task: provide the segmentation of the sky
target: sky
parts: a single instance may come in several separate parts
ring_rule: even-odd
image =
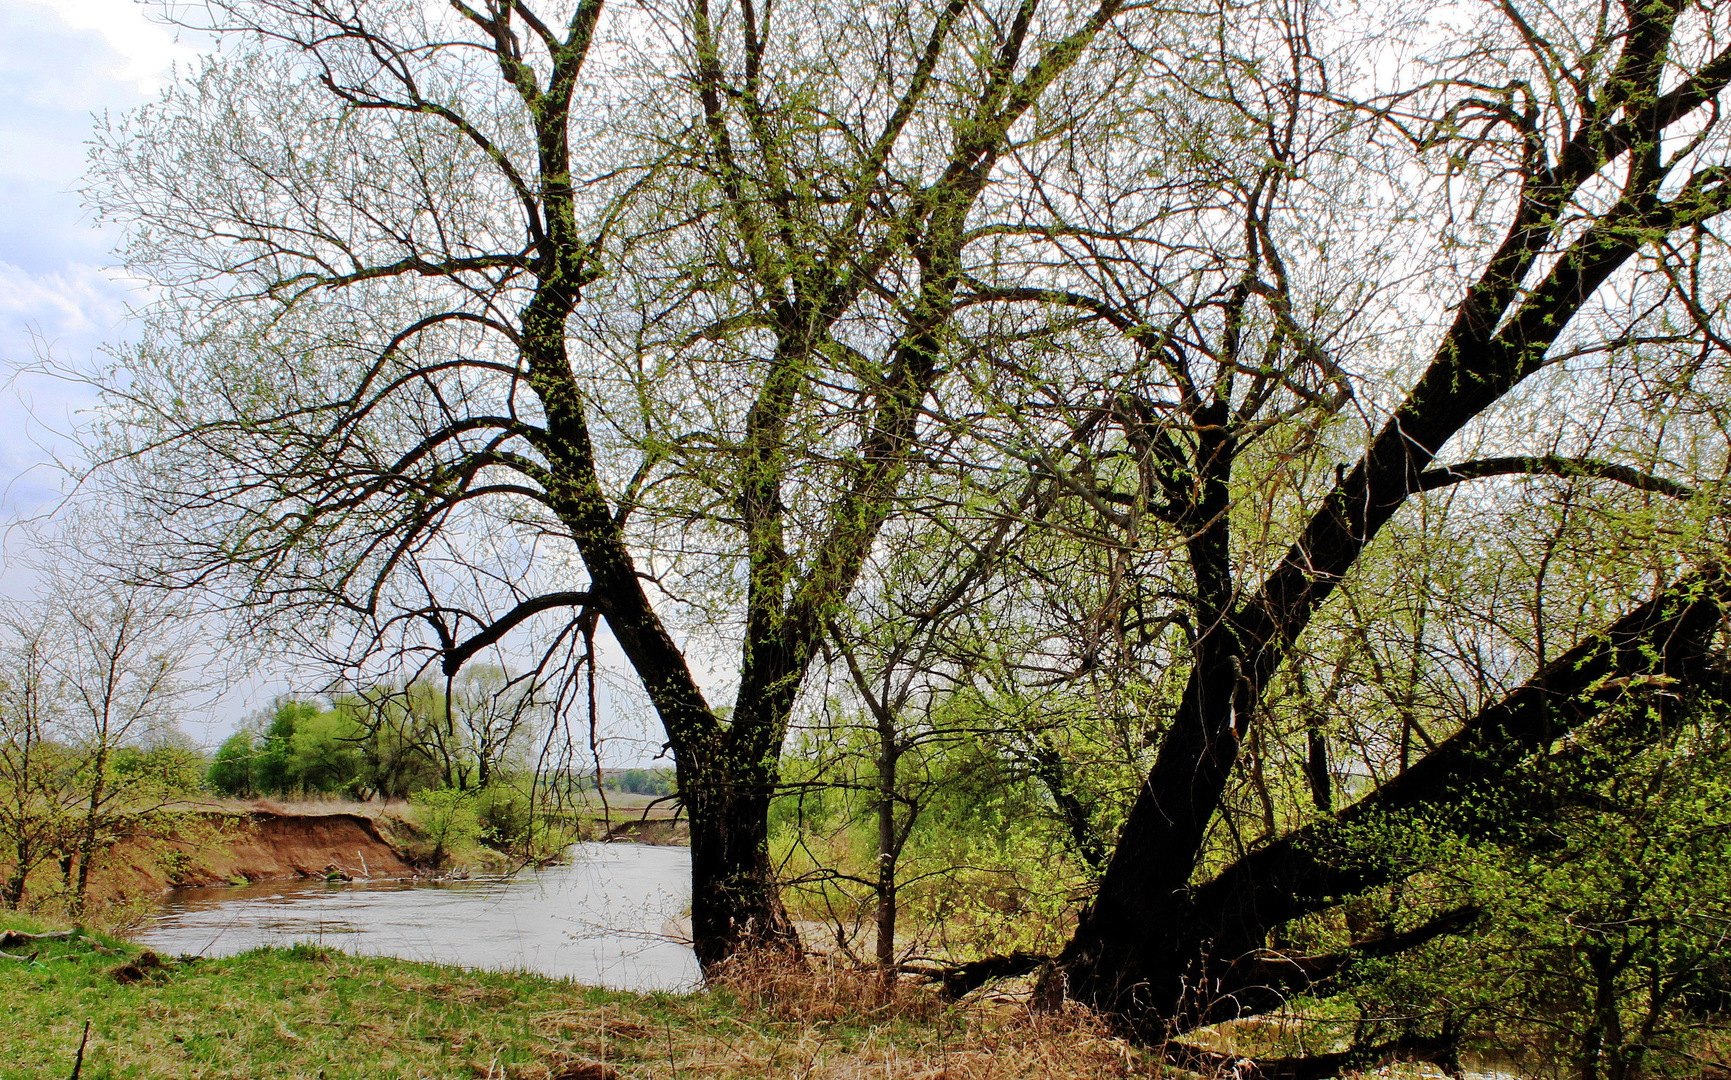
[[[51,511],[61,483],[51,461],[68,453],[64,436],[90,399],[77,388],[30,371],[46,355],[83,364],[101,358],[103,346],[126,338],[128,306],[139,298],[135,289],[109,269],[116,232],[97,229],[77,194],[85,162],[85,146],[98,114],[118,114],[149,100],[172,78],[175,67],[196,63],[198,52],[132,0],[0,0],[0,99],[8,103],[0,113],[0,237],[0,359],[9,378],[0,395],[0,504],[7,519]],[[18,572],[9,566],[4,591],[19,592]]]
[[[79,197],[89,138],[99,116],[118,116],[151,100],[212,47],[209,39],[168,26],[155,17],[165,0],[0,0],[0,181],[0,596],[27,597],[37,585],[26,564],[25,536],[3,524],[52,515],[65,479],[53,462],[73,455],[67,435],[93,403],[90,393],[32,369],[46,356],[76,368],[102,362],[105,347],[125,342],[129,335],[128,310],[146,297],[113,268],[119,231],[99,228]],[[179,724],[196,742],[214,747],[245,718],[294,688],[286,674],[266,670],[227,680],[222,691],[200,694],[188,702]],[[609,693],[603,715],[624,765],[653,758],[660,741],[651,723],[619,703],[635,692]],[[621,673],[623,684],[635,686],[610,640],[603,665]]]
[[[63,486],[53,462],[71,453],[66,435],[92,400],[82,389],[31,371],[45,355],[82,365],[101,360],[105,346],[128,338],[128,308],[142,299],[137,288],[111,269],[117,231],[98,229],[78,196],[87,144],[98,114],[118,114],[151,100],[181,70],[198,62],[199,48],[149,16],[153,8],[130,0],[0,0],[0,151],[0,366],[0,519],[9,522],[52,514]],[[288,687],[280,677],[265,674],[239,680],[220,694],[195,695],[187,704],[181,727],[201,743],[215,742],[245,715]],[[0,573],[0,593],[17,597],[31,592],[36,581],[19,561],[21,534],[8,530]]]
[[[127,306],[138,294],[109,270],[116,233],[95,228],[76,193],[95,114],[123,112],[148,100],[172,77],[175,66],[196,63],[197,50],[148,17],[148,9],[130,0],[0,0],[0,99],[8,103],[0,113],[0,257],[0,358],[11,378],[0,397],[0,500],[8,517],[42,512],[52,506],[60,480],[46,463],[66,448],[62,436],[88,401],[77,389],[33,374],[15,375],[49,352],[60,358],[84,362],[99,356],[104,344],[125,338]]]
[[[81,366],[102,360],[104,347],[128,339],[128,308],[144,299],[137,287],[111,268],[118,231],[98,228],[77,193],[96,116],[117,115],[151,100],[181,71],[197,64],[208,42],[165,25],[151,16],[163,5],[125,0],[0,0],[0,143],[0,363],[0,522],[52,515],[62,490],[62,475],[52,463],[72,450],[66,435],[93,402],[88,392],[30,370],[46,355]],[[180,726],[197,741],[213,747],[244,718],[292,688],[286,676],[268,671],[234,679],[224,691],[197,696],[187,704]],[[0,595],[27,596],[36,582],[19,560],[20,533],[0,533]],[[609,724],[628,737],[609,753],[632,765],[653,756],[655,738],[611,707]]]

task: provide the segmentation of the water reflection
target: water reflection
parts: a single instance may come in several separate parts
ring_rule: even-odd
[[[494,969],[522,969],[596,985],[635,990],[681,990],[697,984],[698,968],[690,948],[669,936],[689,903],[689,849],[632,844],[578,844],[566,865],[522,872],[515,877],[432,884],[295,882],[175,890],[169,895],[155,924],[137,937],[141,943],[160,952],[223,956],[258,947],[313,941],[356,953]]]

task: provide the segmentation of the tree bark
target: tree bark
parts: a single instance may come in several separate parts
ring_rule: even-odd
[[[33,861],[28,844],[21,835],[16,843],[15,862],[4,883],[0,885],[0,907],[15,909],[21,903],[25,890],[27,877]]]
[[[768,805],[777,780],[772,761],[738,762],[723,748],[710,753],[686,753],[676,756],[681,801],[690,819],[692,872],[692,933],[694,949],[703,972],[709,975],[730,959],[764,953],[797,954],[798,938],[782,904],[768,849]]]
[[[877,785],[877,898],[875,950],[882,988],[886,995],[893,992],[897,979],[896,960],[896,936],[898,916],[897,868],[899,847],[896,817],[898,770],[901,749],[891,715],[886,709],[879,712],[877,719],[879,746]]]

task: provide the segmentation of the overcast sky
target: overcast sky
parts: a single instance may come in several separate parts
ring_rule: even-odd
[[[0,0],[0,149],[0,328],[0,360],[9,379],[0,388],[0,512],[6,521],[52,511],[61,486],[51,458],[67,450],[62,436],[90,400],[75,388],[28,372],[47,349],[63,360],[88,361],[99,356],[105,343],[123,340],[128,332],[126,311],[139,294],[108,269],[116,232],[96,229],[77,194],[95,114],[123,112],[152,98],[180,67],[197,62],[198,50],[147,15],[153,8],[127,0]],[[280,679],[248,679],[219,698],[191,703],[182,725],[203,743],[224,735],[240,717],[287,687]],[[0,590],[16,596],[30,591],[33,581],[14,559],[0,568]],[[17,536],[7,537],[16,552]]]
[[[134,292],[106,270],[115,233],[94,228],[76,193],[95,114],[126,111],[153,96],[172,75],[173,67],[195,61],[197,53],[166,27],[148,20],[146,8],[129,0],[0,0],[0,145],[0,307],[0,358],[10,373],[50,350],[63,358],[86,360],[126,333],[125,313]],[[72,388],[27,375],[12,381],[0,402],[0,466],[6,516],[36,512],[52,504],[58,478],[42,464],[84,400]]]

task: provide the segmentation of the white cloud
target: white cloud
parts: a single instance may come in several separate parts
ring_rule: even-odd
[[[20,345],[29,344],[32,353],[42,346],[90,351],[111,338],[123,325],[130,290],[102,267],[85,264],[68,264],[44,273],[32,273],[0,260],[0,359],[14,364],[30,358]]]
[[[101,36],[120,62],[110,73],[119,80],[129,83],[139,95],[153,94],[166,84],[177,64],[184,68],[196,59],[201,50],[188,45],[179,31],[152,17],[160,5],[139,3],[134,0],[24,0],[34,7],[45,9],[67,28],[77,31],[92,31]]]
[[[93,112],[130,109],[170,76],[174,64],[194,54],[174,41],[170,30],[145,19],[147,9],[126,0],[0,0],[0,95],[9,105],[0,114],[0,201],[8,210],[0,219],[0,520],[38,512],[55,504],[59,480],[52,461],[71,450],[65,435],[91,403],[87,389],[58,380],[15,373],[49,353],[62,363],[84,366],[107,344],[124,339],[131,288],[102,267],[117,235],[94,230],[77,194]],[[9,569],[0,566],[0,592],[8,590]]]
[[[105,345],[123,337],[131,288],[97,266],[75,263],[44,272],[32,272],[0,260],[0,367],[14,374],[0,399],[0,516],[31,516],[57,503],[61,476],[51,461],[76,456],[74,445],[65,438],[95,399],[87,387],[30,371],[35,362],[50,355],[61,364],[84,369]]]

